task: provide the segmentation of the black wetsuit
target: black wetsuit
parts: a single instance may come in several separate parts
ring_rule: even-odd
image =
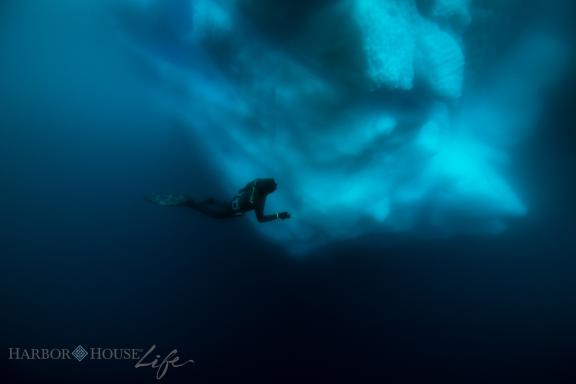
[[[211,198],[201,201],[194,201],[189,199],[183,204],[213,218],[223,219],[241,216],[245,213],[254,210],[257,218],[259,222],[266,222],[278,219],[285,219],[290,217],[289,213],[284,212],[265,215],[264,210],[267,195],[276,190],[276,184],[274,179],[255,179],[242,188],[238,192],[230,202],[221,201]]]

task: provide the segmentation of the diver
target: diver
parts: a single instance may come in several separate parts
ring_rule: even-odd
[[[155,204],[163,206],[178,206],[189,207],[210,217],[221,219],[227,219],[241,216],[245,213],[254,210],[256,217],[259,222],[267,222],[280,219],[283,220],[291,217],[288,212],[279,212],[272,214],[264,215],[264,209],[267,196],[277,189],[277,184],[274,179],[270,178],[254,179],[241,189],[240,189],[230,202],[220,201],[213,198],[209,198],[201,201],[196,201],[184,195],[155,195],[146,197],[147,200]]]

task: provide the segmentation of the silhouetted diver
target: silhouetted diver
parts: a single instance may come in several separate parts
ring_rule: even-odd
[[[254,210],[257,218],[259,222],[266,222],[279,219],[289,219],[291,215],[287,212],[280,212],[273,214],[265,215],[264,212],[266,197],[277,189],[277,184],[273,178],[264,178],[262,179],[256,179],[250,182],[238,192],[230,202],[220,201],[213,198],[209,198],[201,201],[195,201],[184,195],[154,195],[146,198],[151,202],[163,206],[181,206],[193,208],[197,211],[214,218],[223,219],[231,218],[240,216],[249,211]]]

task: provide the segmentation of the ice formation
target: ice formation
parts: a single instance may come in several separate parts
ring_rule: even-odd
[[[272,2],[262,0],[125,0],[129,3],[131,45],[159,74],[158,90],[163,92],[164,105],[182,118],[210,154],[210,159],[225,176],[225,188],[230,195],[253,177],[276,177],[280,189],[268,201],[268,210],[284,209],[294,214],[292,220],[257,226],[257,230],[296,251],[337,240],[390,231],[420,231],[443,234],[466,232],[499,232],[506,228],[507,219],[527,214],[527,209],[506,170],[509,150],[532,124],[546,78],[536,69],[539,60],[549,59],[548,64],[558,62],[554,39],[527,39],[503,56],[496,72],[481,85],[466,88],[466,30],[474,20],[474,9],[468,0],[367,0]],[[161,39],[150,39],[150,34],[132,26],[134,20],[146,20],[144,29],[165,32]]]

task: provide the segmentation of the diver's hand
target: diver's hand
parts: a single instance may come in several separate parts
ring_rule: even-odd
[[[287,212],[282,212],[278,213],[278,218],[283,220],[286,219],[290,218],[292,216]]]

